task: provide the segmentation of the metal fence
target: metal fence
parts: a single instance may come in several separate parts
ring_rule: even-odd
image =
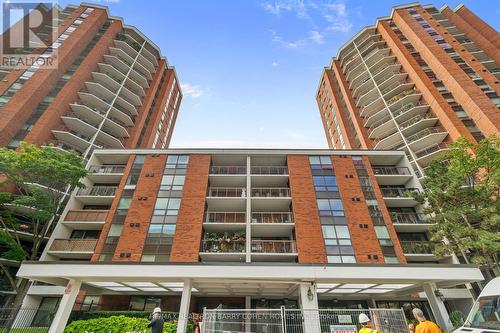
[[[31,333],[40,333],[47,332],[51,324],[55,314],[55,312],[46,310],[27,308],[0,308],[0,333],[12,333],[16,332]]]
[[[408,328],[406,318],[402,309],[287,309],[283,307],[279,309],[220,309],[204,310],[203,319],[202,333],[239,333],[243,332],[254,333],[357,333],[361,327],[358,318],[361,313],[368,315],[372,320],[372,328],[381,333],[408,333]]]

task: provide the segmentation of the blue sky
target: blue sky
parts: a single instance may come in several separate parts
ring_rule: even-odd
[[[110,7],[111,14],[124,17],[127,24],[134,25],[142,31],[161,48],[171,64],[175,66],[183,89],[184,96],[171,143],[171,147],[294,147],[298,148],[309,147],[326,148],[327,144],[315,100],[315,94],[322,69],[337,52],[338,48],[365,26],[374,24],[377,17],[389,15],[391,7],[405,2],[399,1],[373,1],[346,0],[324,1],[284,1],[205,0],[155,1],[110,0],[97,2]],[[464,1],[463,3],[495,28],[500,31],[500,1]],[[454,8],[460,1],[448,1],[448,5]],[[439,8],[445,2],[433,2]],[[60,1],[61,5],[74,2]]]

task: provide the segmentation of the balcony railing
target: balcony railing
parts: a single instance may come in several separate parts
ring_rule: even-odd
[[[435,243],[427,241],[400,241],[403,251],[403,253],[408,254],[432,254],[435,248]]]
[[[251,173],[257,175],[287,175],[288,173],[288,168],[285,166],[255,166],[251,168]]]
[[[245,223],[246,221],[246,214],[243,212],[207,212],[207,218],[206,222],[213,223]]]
[[[78,195],[83,196],[114,196],[116,192],[117,188],[116,186],[94,186],[94,187],[83,189],[78,190]]]
[[[50,247],[50,251],[71,252],[93,252],[96,246],[98,239],[55,239]]]
[[[234,240],[228,242],[219,240],[202,240],[202,252],[223,253],[238,253],[245,252],[245,242],[243,239],[242,241]]]
[[[210,174],[223,175],[242,175],[246,174],[246,167],[244,166],[212,166],[210,169]]]
[[[400,108],[393,112],[393,116],[396,117],[397,117],[402,114],[411,109],[418,106],[428,105],[422,102],[411,103],[411,102],[404,105]]]
[[[440,150],[444,150],[448,149],[448,145],[445,143],[439,143],[441,144],[434,145],[428,148],[415,153],[415,156],[418,158],[425,156]]]
[[[212,197],[239,197],[243,198],[246,197],[246,189],[244,188],[236,188],[216,187],[210,187],[208,190],[207,196]]]
[[[374,174],[377,175],[410,175],[410,170],[406,167],[373,167]]]
[[[290,189],[288,188],[255,188],[251,189],[252,197],[290,197]]]
[[[415,88],[411,88],[413,89],[409,89],[395,96],[394,96],[387,100],[387,104],[390,105],[394,104],[395,103],[403,98],[408,95],[415,94],[419,93],[417,89]]]
[[[254,212],[256,213],[252,213],[252,223],[293,223],[292,213],[288,212]]]
[[[411,192],[418,192],[420,191],[416,188],[381,188],[382,193],[384,197],[411,197]]]
[[[429,127],[431,128],[426,128],[406,138],[407,142],[410,143],[418,140],[419,139],[423,138],[423,137],[434,133],[438,133],[445,132],[445,130],[443,128],[439,127]]]
[[[404,224],[423,224],[427,223],[425,219],[425,215],[424,214],[409,212],[391,212],[391,218],[393,222],[393,223]]]
[[[70,210],[66,215],[64,219],[66,221],[80,221],[84,222],[85,221],[92,222],[105,221],[105,219],[108,213],[108,210]]]
[[[434,115],[430,113],[425,113],[427,114],[423,114],[415,116],[403,122],[399,125],[400,129],[402,130],[409,127],[414,124],[420,121],[420,120],[427,119],[435,118],[435,116]]]
[[[252,240],[251,247],[251,251],[257,253],[296,253],[295,241],[291,240]]]
[[[90,166],[89,171],[91,173],[106,173],[104,174],[111,173],[123,173],[125,169],[125,165],[92,165],[94,166]]]

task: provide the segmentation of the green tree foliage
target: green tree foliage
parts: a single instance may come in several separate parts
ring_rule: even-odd
[[[10,282],[12,289],[19,294],[26,290],[26,283],[18,283],[12,275],[11,270],[7,264],[12,265],[7,260],[21,261],[26,260],[36,260],[40,251],[45,238],[50,234],[54,221],[58,220],[65,193],[68,189],[76,187],[84,187],[80,180],[87,174],[83,159],[75,153],[62,150],[52,147],[39,147],[23,142],[17,151],[1,148],[0,153],[0,187],[5,192],[0,192],[0,246],[2,250],[0,254],[0,261],[1,275],[6,276]],[[21,231],[25,240],[28,234],[29,242],[21,241]],[[21,226],[25,226],[28,230],[22,230]]]
[[[104,333],[142,332],[148,332],[147,324],[149,323],[149,320],[145,318],[134,318],[121,315],[122,316],[111,316],[111,317],[74,321],[65,328],[64,333],[79,333],[83,332]],[[173,322],[165,322],[163,332],[166,333],[175,333],[177,329],[177,323]],[[192,325],[188,323],[187,332],[191,333],[194,331]]]
[[[419,202],[426,204],[425,213],[431,214],[430,223],[434,224],[431,229],[434,241],[441,241],[436,248],[436,255],[455,253],[463,257],[468,262],[480,265],[492,271],[499,275],[500,231],[500,140],[495,137],[483,140],[477,144],[463,138],[450,145],[450,149],[431,162],[425,173],[423,193],[413,194]]]

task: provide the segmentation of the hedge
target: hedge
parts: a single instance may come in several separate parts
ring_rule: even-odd
[[[101,318],[105,318],[113,316],[123,316],[133,318],[144,318],[148,319],[151,317],[151,313],[146,311],[73,311],[70,316],[68,323],[70,323],[76,320],[84,320]],[[162,315],[165,321],[173,321],[177,320],[178,316],[178,312],[162,312]]]
[[[113,316],[109,317],[84,320],[76,320],[71,323],[65,328],[64,333],[80,333],[84,332],[103,333],[112,333],[135,332],[148,332],[147,326],[150,321],[146,318],[139,318],[127,317],[123,315],[118,316]],[[165,322],[163,333],[175,333],[177,329],[177,322]],[[188,323],[187,332],[189,333],[193,333],[193,326]]]

